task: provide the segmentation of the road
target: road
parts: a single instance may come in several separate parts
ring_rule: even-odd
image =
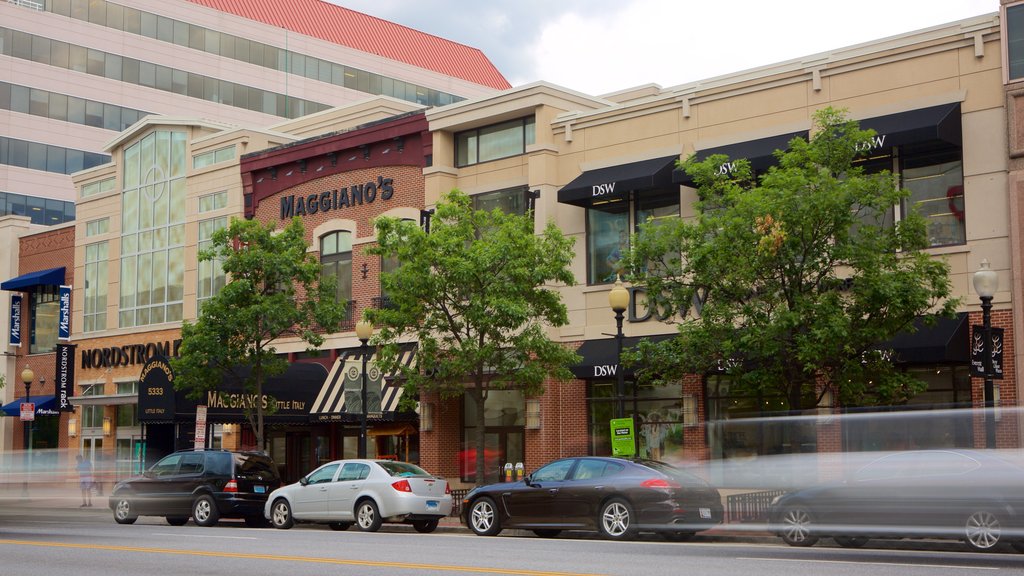
[[[212,528],[168,526],[161,518],[142,517],[134,526],[116,525],[105,508],[28,507],[11,500],[0,500],[0,573],[10,576],[64,574],[79,576],[287,574],[296,576],[334,574],[354,575],[501,574],[540,576],[682,574],[706,576],[762,575],[819,576],[823,573],[856,576],[970,575],[1024,572],[1024,553],[971,554],[955,543],[917,545],[915,549],[873,549],[849,550],[821,545],[807,549],[788,548],[774,539],[753,537],[703,538],[687,543],[669,543],[653,537],[633,542],[611,542],[592,537],[538,538],[527,532],[507,532],[497,538],[476,537],[463,530],[449,530],[423,535],[398,526],[371,534],[356,531],[334,532],[322,526],[299,526],[288,531],[246,528],[243,523],[226,521]]]

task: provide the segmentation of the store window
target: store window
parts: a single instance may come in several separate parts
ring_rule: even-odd
[[[683,440],[684,428],[692,423],[687,420],[687,412],[680,384],[656,386],[647,384],[636,385],[631,379],[624,382],[623,413],[625,417],[634,417],[639,445],[639,457],[661,460],[681,460],[684,456]],[[591,380],[588,385],[588,400],[590,423],[590,455],[611,456],[610,429],[610,420],[616,417],[619,400],[616,393],[617,380]]]
[[[104,406],[93,404],[86,404],[82,406],[82,423],[83,433],[88,429],[92,429],[92,433],[101,434],[102,430],[104,410]],[[102,395],[104,386],[101,382],[96,384],[82,385],[80,396],[84,397],[97,396]]]
[[[461,480],[465,482],[475,482],[479,484],[498,481],[503,464],[525,462],[524,437],[525,415],[525,398],[520,390],[490,390],[487,394],[484,410],[485,426],[485,443],[483,448],[485,468],[484,482],[476,482],[476,465],[477,445],[476,430],[477,407],[475,403],[468,395],[463,397],[463,423],[462,449],[458,454]]]
[[[351,232],[345,231],[339,231],[327,234],[321,238],[320,254],[322,270],[322,274],[324,278],[332,277],[335,282],[335,301],[340,304],[349,304],[352,300],[352,243]]]
[[[813,422],[789,417],[788,402],[784,396],[773,391],[758,391],[736,386],[734,380],[727,376],[712,375],[706,378],[706,392],[709,447],[712,459],[751,458],[772,454],[816,451],[816,438]]]
[[[527,146],[532,145],[535,139],[535,119],[531,117],[519,119],[456,133],[456,161],[458,168],[475,164],[524,154]]]
[[[630,248],[630,234],[638,231],[641,223],[656,223],[671,218],[679,218],[679,191],[660,190],[635,193],[633,201],[620,201],[601,204],[587,209],[587,282],[591,285],[615,282],[616,276],[624,273],[622,257]]]
[[[57,342],[59,309],[58,290],[57,286],[39,286],[31,295],[31,307],[30,311],[31,333],[30,353],[34,354],[54,351]]]
[[[525,215],[527,210],[527,196],[528,188],[524,185],[510,188],[472,195],[472,204],[474,210],[491,211],[496,208],[507,214]]]

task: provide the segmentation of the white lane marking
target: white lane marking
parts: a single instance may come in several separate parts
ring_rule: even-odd
[[[821,564],[846,564],[865,565],[888,566],[909,567],[932,568],[955,569],[960,570],[969,569],[998,570],[1001,568],[995,567],[962,566],[935,564],[884,562],[858,561],[822,560],[806,559],[785,559],[761,557],[737,557],[738,560],[768,561],[781,562],[820,563]]]
[[[201,534],[203,535],[177,533],[153,533],[150,535],[159,536],[190,537],[195,538],[205,538],[203,539],[212,538],[224,539],[243,540],[259,540],[259,538],[253,537],[222,536]]]

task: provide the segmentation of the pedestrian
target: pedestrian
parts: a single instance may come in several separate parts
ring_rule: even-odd
[[[76,456],[77,462],[76,468],[80,478],[80,486],[82,497],[82,503],[80,507],[91,507],[91,497],[94,480],[92,466],[90,461],[80,454]]]

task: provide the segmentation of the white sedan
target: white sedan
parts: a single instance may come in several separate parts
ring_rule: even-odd
[[[434,532],[440,519],[450,514],[452,507],[450,489],[446,480],[435,477],[417,466],[409,463],[385,460],[337,460],[321,466],[295,483],[274,490],[267,499],[264,514],[276,528],[288,529],[298,522],[325,523],[335,530],[345,530],[354,523],[363,531],[376,532],[384,522],[412,524],[417,531],[423,533]]]

